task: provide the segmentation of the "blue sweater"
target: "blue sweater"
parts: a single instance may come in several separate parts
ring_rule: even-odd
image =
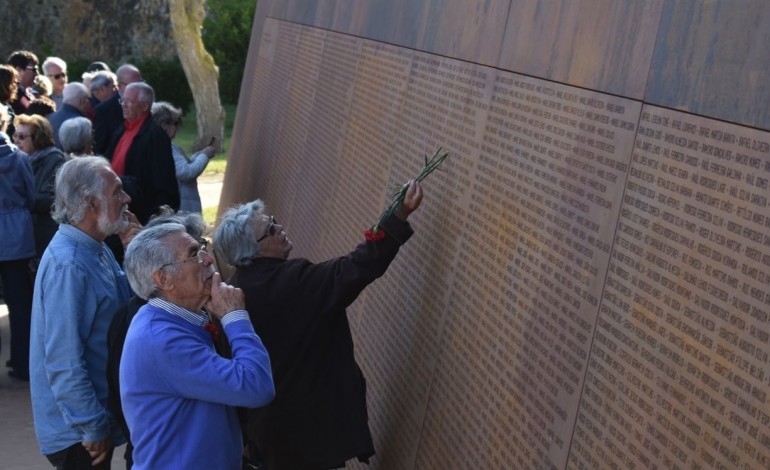
[[[275,393],[268,355],[244,311],[231,312],[224,317],[222,323],[232,348],[233,359],[223,358],[216,353],[210,333],[187,315],[183,318],[160,307],[163,301],[152,299],[134,317],[127,333],[119,370],[122,404],[134,448],[134,470],[185,468],[240,469],[243,442],[234,406],[260,407],[271,401]]]
[[[48,455],[85,440],[98,441],[112,436],[115,444],[119,445],[125,440],[107,408],[108,391],[106,374],[107,354],[107,331],[115,311],[127,301],[131,294],[127,279],[108,247],[75,227],[67,224],[62,224],[43,255],[37,274],[34,287],[30,344],[30,387],[35,430],[42,454]]]

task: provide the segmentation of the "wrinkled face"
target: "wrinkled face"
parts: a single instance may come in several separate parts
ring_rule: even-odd
[[[15,128],[13,138],[14,142],[21,150],[30,155],[36,151],[33,141],[32,136],[32,126],[28,125],[20,125]]]
[[[19,75],[20,83],[25,87],[31,87],[34,83],[35,78],[39,73],[37,65],[30,62],[26,67],[22,68],[17,68]]]
[[[62,70],[58,65],[53,64],[49,64],[46,71],[46,75],[52,83],[53,90],[53,94],[57,95],[61,95],[64,87],[67,83],[67,76],[66,71]]]
[[[119,177],[111,170],[103,169],[103,177],[105,182],[104,187],[104,191],[101,199],[98,203],[99,209],[97,222],[99,231],[106,237],[120,232],[127,228],[129,222],[125,213],[131,200],[127,193],[123,189],[122,183]]]
[[[197,311],[211,298],[211,287],[212,277],[215,271],[214,260],[209,253],[201,249],[202,245],[188,234],[181,231],[167,235],[165,241],[167,247],[175,252],[175,261],[172,263],[175,267],[176,272],[172,274],[173,289],[165,292],[165,299],[192,311]]]
[[[259,256],[268,257],[273,257],[286,259],[293,248],[293,244],[288,238],[283,225],[279,224],[272,216],[263,215],[255,224],[255,231],[260,248]]]
[[[149,111],[151,104],[141,100],[140,90],[133,88],[131,89],[127,89],[122,96],[121,103],[124,119],[128,121],[132,121],[137,119],[145,113]]]

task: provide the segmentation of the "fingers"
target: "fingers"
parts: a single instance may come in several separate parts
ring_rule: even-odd
[[[221,296],[220,295],[220,290],[221,276],[219,272],[215,272],[212,277],[211,288],[211,292],[212,298]]]
[[[138,220],[137,216],[130,211],[126,210],[124,213],[128,220],[131,224],[135,224],[139,226],[141,229],[141,225]]]
[[[220,274],[217,272],[212,276],[211,297],[210,301],[206,305],[208,310],[216,317],[221,318],[226,314],[235,310],[239,310],[244,309],[245,305],[244,296],[242,290],[222,282]]]
[[[103,451],[94,456],[93,452],[89,452],[89,453],[93,459],[94,458],[92,462],[92,466],[96,466],[105,461],[109,454],[109,452],[107,451]]]

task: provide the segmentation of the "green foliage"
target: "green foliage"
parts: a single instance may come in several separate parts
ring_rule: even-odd
[[[226,152],[229,148],[236,108],[236,106],[231,104],[223,104],[226,114],[224,134],[225,140],[222,153],[218,153],[210,162],[203,174],[205,176],[212,176],[225,173],[227,160]],[[185,114],[182,120],[182,123],[177,132],[174,142],[185,150],[189,155],[192,151],[191,148],[194,142],[197,138],[197,128],[195,120],[195,110],[192,106]]]
[[[213,56],[216,63],[219,67],[220,74],[219,85],[221,101],[225,103],[237,103],[242,78],[249,45],[254,14],[256,9],[257,0],[207,0],[207,12],[203,27],[203,41],[208,52]]]
[[[193,96],[183,69],[181,63],[177,57],[171,60],[166,60],[148,57],[127,62],[134,64],[141,71],[143,79],[154,88],[156,97],[156,101],[167,101],[187,111],[193,103]]]

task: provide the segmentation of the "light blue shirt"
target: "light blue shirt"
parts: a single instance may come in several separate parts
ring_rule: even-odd
[[[125,441],[107,408],[108,391],[106,375],[107,355],[107,332],[114,314],[132,295],[125,273],[120,268],[109,248],[75,227],[62,223],[45,252],[36,277],[33,300],[30,348],[30,385],[35,431],[42,454],[48,455],[83,441],[98,441],[112,436],[115,446]]]

